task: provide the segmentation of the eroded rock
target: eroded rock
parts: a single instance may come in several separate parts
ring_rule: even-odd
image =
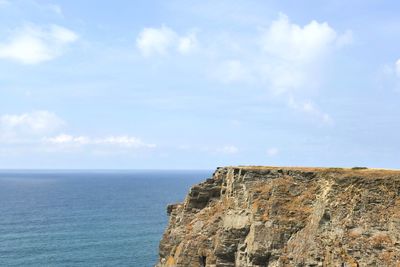
[[[236,167],[217,168],[211,179],[193,187],[183,203],[168,206],[169,224],[160,243],[160,260],[156,267],[242,266],[246,267],[285,266],[395,266],[400,260],[400,171],[364,169],[314,168]]]

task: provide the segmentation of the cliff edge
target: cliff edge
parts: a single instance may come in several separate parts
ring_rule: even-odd
[[[159,260],[157,267],[243,266],[247,267],[256,266],[400,266],[400,259],[400,171],[356,168],[351,169],[329,168],[235,167],[226,167],[217,169],[211,178],[200,184],[193,186],[183,203],[168,205],[169,224],[160,243]]]

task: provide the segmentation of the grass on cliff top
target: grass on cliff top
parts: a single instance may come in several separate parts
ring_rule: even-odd
[[[381,176],[400,175],[400,169],[383,169],[377,168],[355,167],[351,168],[329,167],[299,167],[295,166],[291,167],[269,166],[230,166],[226,168],[234,168],[246,170],[292,170],[306,172],[330,173],[337,173],[345,175],[351,175],[367,177],[376,176]]]

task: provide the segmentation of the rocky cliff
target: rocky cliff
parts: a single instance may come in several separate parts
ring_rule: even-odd
[[[359,266],[400,266],[400,197],[400,171],[371,169],[311,168],[239,167],[217,168],[211,179],[192,187],[184,202],[168,206],[169,224],[160,243],[160,259],[157,267],[176,266],[189,267],[212,266]]]

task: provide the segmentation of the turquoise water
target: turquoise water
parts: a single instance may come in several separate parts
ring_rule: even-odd
[[[83,172],[73,171],[1,171],[0,176],[0,266],[136,266],[140,267],[153,266],[157,260],[158,244],[167,222],[166,204],[182,201],[190,186],[210,176],[211,171],[87,171]]]

